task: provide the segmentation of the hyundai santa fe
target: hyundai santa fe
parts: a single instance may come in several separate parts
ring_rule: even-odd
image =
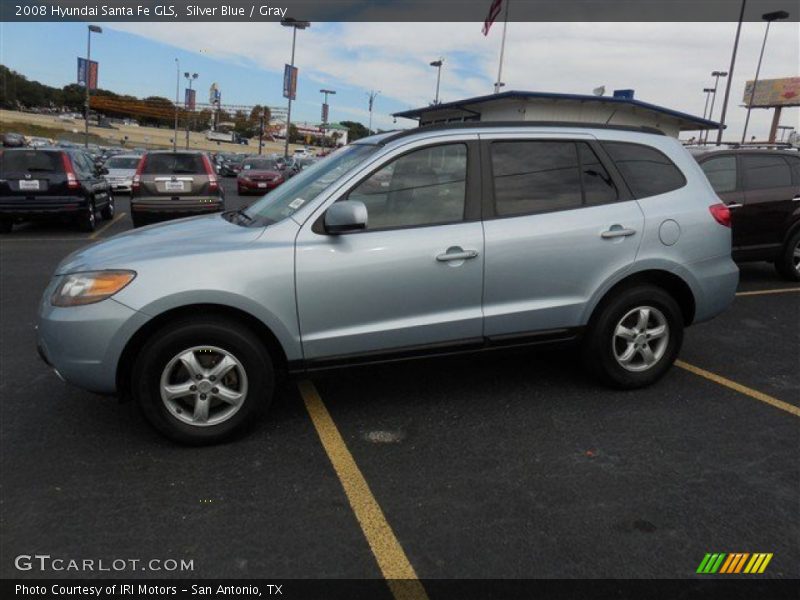
[[[41,302],[38,335],[39,352],[64,380],[95,392],[132,397],[160,432],[183,443],[215,443],[247,425],[270,403],[279,373],[303,373],[331,366],[549,342],[580,341],[586,365],[605,383],[628,390],[654,383],[670,368],[681,346],[685,326],[713,318],[732,303],[739,273],[731,258],[730,211],[720,202],[699,166],[675,139],[642,129],[564,124],[487,123],[425,127],[361,139],[305,170],[247,208],[159,224],[131,231],[73,253],[58,266]]]

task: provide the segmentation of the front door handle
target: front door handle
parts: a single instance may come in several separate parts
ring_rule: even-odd
[[[435,260],[442,262],[471,259],[477,257],[479,253],[475,250],[463,250],[459,247],[449,248],[447,252],[437,255]]]
[[[800,194],[798,194],[794,196],[792,200],[795,201],[800,201]]]
[[[622,237],[627,237],[635,234],[637,230],[622,227],[618,225],[614,225],[608,230],[602,232],[600,236],[604,239],[612,239]]]
[[[734,209],[741,208],[743,205],[740,203],[732,203],[730,204],[726,204],[726,206],[730,211],[730,209]]]

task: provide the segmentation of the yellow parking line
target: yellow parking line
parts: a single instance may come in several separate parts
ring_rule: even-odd
[[[123,212],[117,215],[109,222],[99,229],[98,229],[90,235],[89,234],[88,239],[94,239],[101,233],[117,222],[127,214]]]
[[[743,385],[711,372],[679,360],[675,360],[675,365],[692,373],[733,390],[796,416],[800,418],[800,408],[788,403]]]
[[[795,293],[800,292],[800,286],[795,288],[787,288],[764,290],[750,291],[740,292],[736,293],[736,296],[748,296],[765,295],[774,294],[791,293]]]
[[[312,382],[305,380],[298,384],[300,393],[323,446],[343,487],[349,502],[384,577],[396,600],[427,600],[426,592],[371,491],[332,418]]]

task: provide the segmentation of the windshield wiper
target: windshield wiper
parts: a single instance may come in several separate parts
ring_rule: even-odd
[[[254,221],[253,217],[252,217],[245,212],[244,209],[239,209],[234,213],[237,215],[242,217],[246,219],[247,222],[251,222]]]

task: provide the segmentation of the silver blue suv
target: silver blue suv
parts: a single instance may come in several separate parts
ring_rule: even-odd
[[[278,372],[305,372],[336,365],[549,342],[580,341],[587,366],[607,383],[623,389],[651,385],[668,370],[679,352],[685,326],[715,317],[733,301],[739,273],[731,258],[730,213],[717,197],[698,165],[676,140],[644,129],[570,124],[486,123],[426,127],[369,137],[335,152],[244,210],[191,218],[131,231],[76,252],[62,261],[42,299],[38,336],[41,356],[66,380],[91,391],[133,396],[155,427],[173,439],[189,443],[210,443],[231,435],[269,404]]]

